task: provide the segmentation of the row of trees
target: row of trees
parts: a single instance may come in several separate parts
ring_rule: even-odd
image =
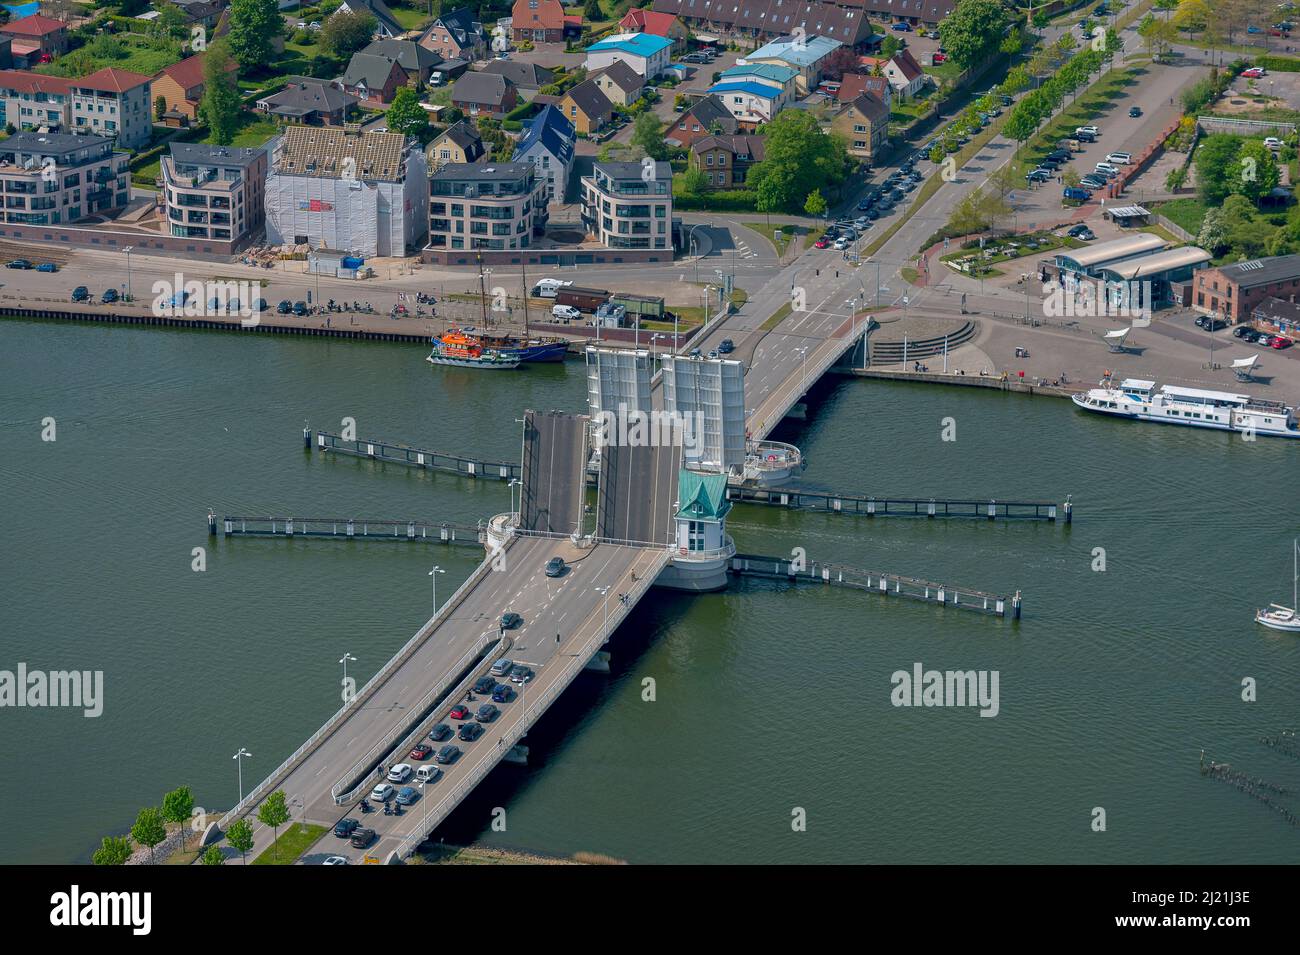
[[[195,814],[195,799],[189,786],[183,786],[164,794],[161,806],[142,807],[127,836],[106,836],[92,855],[93,864],[101,866],[124,865],[133,856],[134,844],[148,847],[153,861],[155,848],[167,838],[168,823],[179,826],[184,851],[188,837],[188,829]],[[263,824],[272,828],[274,834],[273,851],[278,852],[278,828],[289,821],[290,816],[284,791],[278,790],[269,795],[259,807],[256,818]],[[231,825],[225,833],[226,841],[245,859],[254,844],[254,831],[248,819],[242,818]],[[199,861],[205,865],[222,865],[225,856],[217,845],[211,845],[202,854]]]
[[[1010,13],[999,0],[963,0],[941,23],[939,29],[942,45],[952,60],[964,70],[984,62],[993,56],[1009,37]],[[1020,45],[1017,35],[1012,52],[1018,52]]]
[[[1041,124],[1049,119],[1064,103],[1066,99],[1088,85],[1092,73],[1100,71],[1113,57],[1120,47],[1120,40],[1113,30],[1108,30],[1100,49],[1089,46],[1066,62],[1040,86],[1026,95],[1013,107],[1003,128],[1003,134],[1022,144],[1033,136]]]

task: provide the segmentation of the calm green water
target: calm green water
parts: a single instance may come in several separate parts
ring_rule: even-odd
[[[1289,596],[1289,542],[1297,533],[1298,446],[1082,417],[1065,403],[982,392],[851,381],[828,384],[809,424],[781,435],[806,449],[809,483],[881,494],[1076,497],[1075,526],[860,520],[742,509],[729,527],[743,551],[778,554],[802,545],[815,558],[1027,595],[1020,625],[850,592],[747,583],[723,595],[665,596],[641,607],[615,640],[612,676],[584,675],[531,737],[533,766],[498,770],[445,827],[446,835],[559,854],[588,849],[637,862],[1292,862],[1300,835],[1267,807],[1196,770],[1199,750],[1300,794],[1300,763],[1257,742],[1297,723],[1300,641],[1255,627],[1253,607]],[[473,551],[376,543],[208,541],[205,512],[474,520],[508,506],[507,487],[303,453],[299,431],[355,418],[361,434],[504,458],[516,453],[519,410],[581,407],[584,382],[575,364],[496,376],[429,368],[419,347],[15,322],[0,322],[0,627],[3,668],[103,669],[107,702],[99,720],[66,710],[0,710],[0,798],[25,816],[0,845],[3,862],[84,860],[102,835],[126,828],[137,810],[180,782],[192,785],[203,805],[223,810],[236,799],[235,750],[249,748],[246,783],[277,766],[335,707],[340,655],[351,651],[364,680],[430,612],[429,565],[447,567],[442,586],[454,588],[478,560]],[[920,661],[928,668],[1000,670],[1000,714],[890,706],[890,674]],[[484,831],[489,810],[507,807],[508,831]],[[1258,703],[1240,701],[1242,677],[1258,680]],[[206,572],[191,571],[191,548],[208,547]],[[1105,807],[1109,831],[1090,832],[1090,812]],[[43,417],[57,419],[57,442],[39,440]],[[957,442],[939,440],[943,417],[957,419]],[[807,810],[807,832],[791,832],[792,808]],[[1106,548],[1107,571],[1089,569],[1095,547]],[[656,680],[657,701],[641,701],[645,678]]]

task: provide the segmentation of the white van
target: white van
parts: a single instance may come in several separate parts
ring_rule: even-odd
[[[431,765],[422,765],[416,769],[415,776],[416,782],[425,783],[436,781],[442,775],[442,771],[439,767]]]
[[[540,280],[533,288],[532,293],[535,297],[555,298],[561,288],[572,285],[572,281],[561,280],[548,278]]]
[[[569,321],[578,319],[582,316],[580,310],[573,306],[561,305],[554,305],[551,310],[553,317],[557,318],[563,321]]]

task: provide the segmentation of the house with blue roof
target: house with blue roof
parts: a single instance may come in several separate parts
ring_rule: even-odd
[[[537,115],[524,123],[524,134],[517,144],[511,161],[515,163],[533,163],[539,179],[547,182],[546,198],[563,200],[573,163],[576,132],[574,125],[554,106],[546,105]]]
[[[770,122],[788,98],[786,93],[771,85],[750,80],[740,82],[719,82],[706,91],[719,99],[745,131],[753,131],[759,124]]]
[[[805,36],[800,35],[782,37],[772,41],[739,60],[738,65],[769,64],[788,67],[797,70],[796,83],[800,94],[805,95],[816,88],[821,78],[823,65],[829,56],[843,45],[840,41],[826,36]]]
[[[668,71],[673,43],[670,39],[646,33],[617,34],[587,47],[585,65],[589,74],[607,68],[617,61],[623,61],[644,79],[652,79]]]
[[[798,71],[791,67],[773,64],[748,64],[734,66],[722,73],[718,83],[732,83],[755,82],[772,86],[785,94],[788,101],[796,97]]]

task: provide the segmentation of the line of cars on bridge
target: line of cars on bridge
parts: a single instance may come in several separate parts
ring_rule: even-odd
[[[873,222],[888,214],[905,201],[907,197],[924,179],[924,175],[915,168],[918,157],[914,156],[907,159],[880,184],[870,186],[856,205],[858,216],[854,219],[845,218],[832,223],[813,246],[819,249],[832,247],[836,250],[845,250],[864,234]]]
[[[435,752],[432,744],[421,741],[412,748],[407,758],[420,765],[402,762],[389,768],[383,781],[375,785],[367,797],[362,800],[362,813],[366,812],[371,799],[386,808],[390,800],[398,807],[413,805],[420,797],[420,790],[408,782],[423,784],[437,782],[444,775],[441,766],[455,763],[463,753],[460,745],[448,741],[454,737],[460,743],[472,743],[484,734],[486,725],[495,721],[501,713],[500,706],[513,701],[517,695],[512,683],[521,687],[532,681],[536,673],[528,666],[503,657],[495,661],[487,674],[476,681],[467,695],[467,701],[457,703],[448,711],[447,718],[458,725],[441,720],[431,728],[427,739],[443,745]],[[358,819],[347,817],[338,822],[334,828],[335,837],[349,839],[352,847],[364,849],[375,840],[375,829],[362,827]],[[515,614],[504,614],[502,620],[502,629],[512,629],[523,621]],[[472,711],[469,705],[475,694],[490,696],[491,702],[483,702]],[[331,856],[325,864],[339,864],[344,857]],[[432,756],[433,764],[425,763]]]

